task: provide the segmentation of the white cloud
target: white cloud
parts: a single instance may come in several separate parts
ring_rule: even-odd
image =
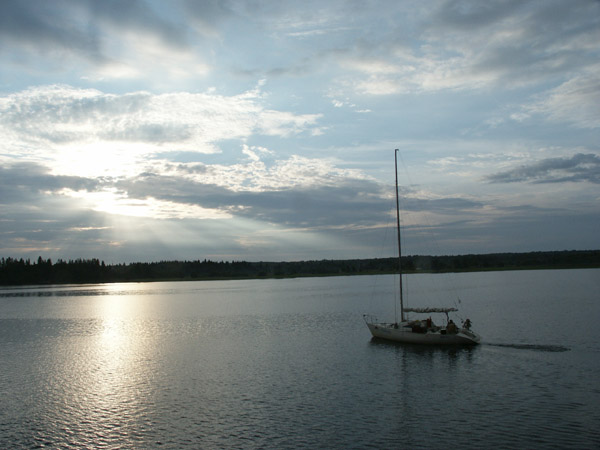
[[[316,114],[298,115],[290,112],[264,109],[260,95],[256,90],[233,96],[225,96],[214,93],[189,93],[153,94],[142,92],[123,95],[105,94],[98,90],[78,89],[67,86],[47,86],[29,89],[0,98],[0,130],[6,138],[0,145],[0,152],[9,155],[19,148],[21,157],[25,152],[33,160],[53,160],[52,167],[57,173],[122,176],[127,175],[152,154],[168,151],[187,151],[203,153],[219,152],[218,143],[226,139],[244,140],[255,134],[285,137],[308,131],[315,132],[315,125],[322,115]]]
[[[169,45],[157,36],[152,34],[143,34],[135,30],[130,30],[108,35],[106,39],[110,41],[107,45],[110,49],[112,59],[101,64],[92,70],[92,76],[98,76],[105,80],[113,78],[124,79],[151,80],[151,85],[162,88],[167,88],[176,83],[186,82],[204,77],[209,74],[212,68],[197,52],[190,48]]]
[[[299,133],[312,127],[323,116],[320,114],[310,114],[296,115],[290,112],[267,110],[261,112],[258,118],[258,128],[260,132],[266,135],[286,137]]]
[[[325,158],[310,158],[294,155],[286,159],[275,159],[272,163],[268,164],[261,159],[261,155],[268,156],[271,160],[275,153],[265,148],[244,146],[242,152],[248,156],[249,160],[241,163],[225,165],[221,164],[203,165],[199,167],[196,163],[184,163],[176,165],[170,164],[163,161],[157,161],[153,167],[159,173],[175,177],[184,177],[195,182],[225,188],[232,191],[245,192],[257,192],[302,189],[327,186],[332,187],[342,184],[348,179],[357,180],[371,180],[362,171],[354,169],[342,169],[337,167],[334,160]]]
[[[266,148],[258,146],[249,146],[244,144],[242,148],[242,153],[248,156],[251,161],[255,162],[260,160],[260,155],[274,155],[274,152]]]
[[[543,114],[553,121],[561,123],[570,123],[579,128],[600,128],[600,79],[598,75],[600,71],[600,65],[596,65],[592,70],[569,80],[557,87],[541,95],[541,99],[535,103],[524,108],[529,112]]]
[[[446,90],[469,90],[500,86],[514,88],[534,85],[549,78],[570,78],[574,67],[594,66],[597,56],[597,43],[600,38],[598,23],[599,4],[592,2],[580,2],[575,5],[557,1],[523,3],[517,2],[442,1],[431,4],[428,13],[421,12],[412,14],[421,28],[398,44],[398,35],[405,35],[401,28],[385,35],[373,37],[358,48],[350,50],[337,59],[341,67],[359,75],[343,79],[350,89],[356,89],[361,93],[373,95],[389,95],[411,92]],[[389,16],[401,16],[407,12],[400,6],[389,10]]]

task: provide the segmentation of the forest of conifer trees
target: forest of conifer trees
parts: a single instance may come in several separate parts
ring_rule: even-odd
[[[118,282],[173,280],[196,280],[328,276],[394,273],[398,270],[397,258],[281,262],[216,262],[207,260],[146,262],[108,265],[97,259],[56,260],[44,259],[40,256],[37,260],[6,258],[0,259],[0,285],[6,286],[27,285]],[[406,256],[402,258],[403,272],[445,272],[567,268],[587,268],[600,267],[600,250],[585,251],[565,251],[458,255],[454,256]]]

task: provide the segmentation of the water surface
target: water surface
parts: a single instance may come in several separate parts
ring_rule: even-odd
[[[423,306],[428,297],[430,306],[460,306],[462,318],[470,317],[484,344],[474,348],[442,349],[404,346],[373,341],[362,319],[363,312],[393,319],[394,276],[367,276],[270,280],[86,285],[0,289],[0,447],[5,448],[371,448],[600,448],[600,356],[595,327],[599,315],[600,270],[561,270],[407,276],[410,306]]]

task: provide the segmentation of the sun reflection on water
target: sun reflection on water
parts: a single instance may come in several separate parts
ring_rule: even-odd
[[[81,399],[78,410],[82,420],[81,424],[90,440],[97,444],[113,444],[117,442],[130,442],[147,430],[150,425],[145,415],[152,403],[151,389],[152,369],[151,362],[152,342],[147,333],[142,332],[139,318],[144,304],[134,297],[116,294],[97,297],[97,310],[100,319],[98,332],[91,343],[86,378],[85,394]],[[116,285],[110,289],[119,289]]]

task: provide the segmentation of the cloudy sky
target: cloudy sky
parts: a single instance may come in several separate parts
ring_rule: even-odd
[[[452,254],[600,248],[600,2],[593,0],[338,1],[194,0],[2,0],[0,7],[0,257],[99,258],[109,263],[185,259],[269,261],[384,257],[394,255],[394,148],[400,149],[399,166],[406,254]]]

